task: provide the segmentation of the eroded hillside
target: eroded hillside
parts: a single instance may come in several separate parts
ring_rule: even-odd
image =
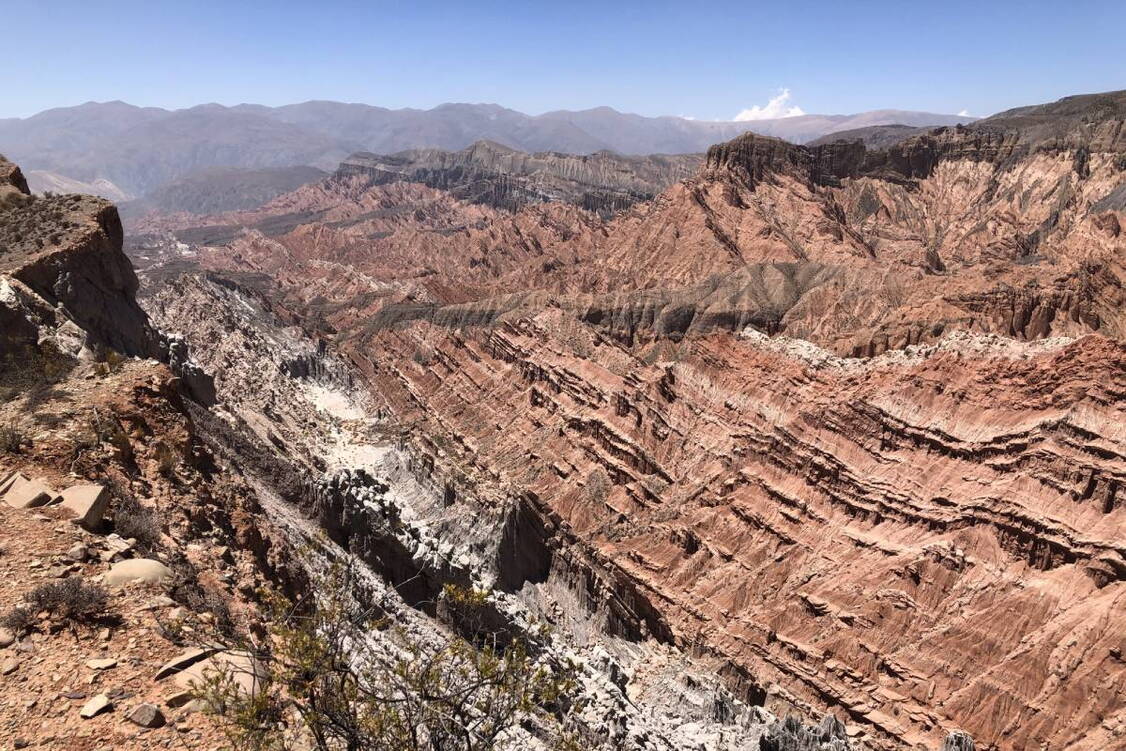
[[[779,719],[720,684],[712,664],[666,644],[622,639],[586,626],[586,607],[565,584],[518,593],[526,559],[536,566],[537,544],[523,529],[536,518],[525,506],[466,494],[477,515],[449,512],[455,494],[362,388],[359,372],[269,300],[227,279],[186,275],[155,291],[144,313],[134,297],[138,279],[123,253],[117,211],[101,198],[30,196],[18,169],[1,160],[0,262],[0,553],[0,722],[14,746],[71,749],[180,747],[213,749],[231,744],[229,706],[216,701],[213,682],[234,676],[234,695],[265,696],[268,648],[249,651],[237,634],[275,634],[278,624],[267,589],[294,597],[335,597],[310,586],[329,568],[347,564],[363,582],[354,605],[379,611],[362,636],[374,651],[431,650],[486,630],[495,638],[527,640],[539,671],[566,671],[565,695],[547,707],[529,707],[504,731],[503,748],[555,748],[561,734],[594,749],[740,749],[762,742],[784,751],[847,744],[846,728],[830,716],[819,723]],[[306,749],[311,741],[307,726],[287,711],[277,740]],[[476,593],[467,612],[448,599],[448,585]],[[553,629],[544,621],[547,607],[576,628]],[[188,321],[196,353],[172,330]]]
[[[487,528],[492,508],[518,508],[494,551],[497,589],[522,593],[566,631],[595,627],[632,644],[669,644],[709,661],[744,700],[775,710],[836,711],[854,737],[881,748],[935,747],[945,731],[962,727],[986,748],[1108,748],[1124,743],[1126,522],[1121,489],[1126,478],[1124,308],[1123,103],[1119,93],[1072,100],[962,126],[914,134],[880,150],[849,140],[804,147],[749,134],[712,149],[699,173],[607,219],[562,202],[498,208],[459,200],[441,189],[347,173],[276,199],[257,211],[202,218],[149,218],[135,252],[149,281],[148,303],[162,327],[180,330],[213,371],[228,369],[194,311],[217,303],[201,284],[235,289],[314,340],[353,372],[348,389],[363,392],[377,434],[392,435],[413,471],[441,489],[441,505],[420,512],[431,523],[456,517]],[[474,535],[445,521],[436,536],[460,550]],[[586,617],[550,604],[562,591],[572,592]],[[205,281],[172,278],[174,271],[196,267],[211,271]]]
[[[296,581],[286,565],[351,555],[372,573],[372,597],[422,643],[465,627],[435,606],[447,585],[483,590],[493,627],[532,638],[546,663],[582,666],[568,722],[593,749],[763,749],[965,748],[967,731],[982,749],[1107,749],[1126,744],[1126,506],[1126,363],[1123,100],[1121,92],[1022,109],[966,126],[915,133],[878,150],[851,139],[805,147],[749,134],[712,148],[698,171],[658,194],[587,205],[590,190],[650,191],[653,162],[604,158],[597,166],[516,153],[411,154],[355,165],[251,209],[206,216],[152,214],[130,223],[129,251],[141,274],[140,308],[116,213],[105,201],[71,196],[31,199],[15,167],[3,164],[4,416],[26,423],[29,435],[2,458],[61,492],[68,472],[112,486],[115,507],[130,493],[165,514],[157,558],[194,545],[205,569],[223,569],[221,546],[241,545],[238,579],[222,583],[253,616],[252,583]],[[128,439],[93,442],[101,462],[70,464],[79,431],[109,404]],[[85,558],[63,576],[106,574]],[[30,684],[40,693],[59,690],[41,669]],[[543,743],[543,727],[525,726],[520,743]],[[167,476],[166,432],[182,462]],[[112,712],[89,720],[117,728]],[[158,691],[142,680],[124,691]]]

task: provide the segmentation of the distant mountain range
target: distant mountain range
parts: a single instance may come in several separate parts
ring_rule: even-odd
[[[181,110],[137,107],[120,101],[51,109],[25,119],[0,119],[0,151],[29,169],[52,174],[57,183],[107,181],[113,185],[106,189],[140,197],[171,181],[199,171],[219,167],[260,169],[306,165],[330,170],[351,153],[362,151],[386,154],[416,148],[462,149],[481,139],[529,152],[550,151],[579,154],[608,150],[627,155],[696,153],[748,131],[804,143],[834,132],[896,123],[911,126],[950,125],[975,119],[962,116],[883,109],[851,115],[812,115],[745,122],[713,122],[674,117],[644,117],[603,107],[580,111],[558,111],[532,116],[492,104],[444,104],[429,110],[405,109],[393,110],[369,105],[319,101],[276,107],[249,104],[227,107],[211,103]],[[42,175],[42,184],[53,182],[50,176]]]

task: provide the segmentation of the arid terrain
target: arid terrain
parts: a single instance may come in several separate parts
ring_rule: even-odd
[[[297,591],[320,561],[351,557],[372,573],[373,597],[422,641],[465,627],[433,607],[448,584],[487,592],[490,616],[508,632],[540,633],[543,659],[581,664],[570,721],[590,748],[796,751],[858,749],[1104,751],[1126,746],[1126,92],[1112,92],[1012,110],[962,127],[871,126],[801,145],[748,132],[694,157],[530,154],[482,141],[464,149],[351,154],[332,175],[222,177],[213,204],[199,183],[184,184],[193,201],[138,205],[123,225],[107,200],[73,196],[31,197],[17,167],[0,161],[0,421],[0,479],[15,471],[48,487],[34,509],[0,507],[4,607],[48,577],[108,577],[123,558],[162,561],[168,578],[112,590],[119,623],[77,634],[42,622],[0,653],[18,664],[0,683],[11,736],[51,748],[144,748],[181,738],[209,747],[220,742],[212,715],[169,704],[156,670],[183,649],[160,624],[162,608],[216,615],[216,599],[253,621],[262,584]],[[66,488],[85,482],[106,488],[105,521],[69,523]],[[139,507],[154,512],[160,531],[121,554],[108,536]],[[168,726],[143,730],[124,716],[140,703],[163,707]],[[116,704],[86,722],[77,711],[97,692]],[[106,656],[118,666],[85,676],[85,660]],[[60,719],[48,727],[26,719],[44,705]]]

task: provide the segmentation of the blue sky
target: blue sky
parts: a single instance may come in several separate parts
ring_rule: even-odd
[[[1126,88],[1126,3],[1121,0],[886,2],[611,2],[344,2],[339,0],[255,2],[0,0],[5,30],[4,74],[0,77],[0,117],[25,116],[50,107],[118,99],[141,105],[182,107],[205,102],[282,104],[318,98],[392,106],[430,107],[446,101],[494,102],[530,113],[605,105],[646,115],[670,114],[726,120],[790,91],[770,112],[796,107],[807,113],[848,113],[883,107],[978,115],[1076,93]]]

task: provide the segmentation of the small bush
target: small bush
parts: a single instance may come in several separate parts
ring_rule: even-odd
[[[157,442],[154,449],[154,456],[157,462],[158,470],[163,476],[171,476],[180,462],[180,454],[174,445],[162,440]]]
[[[0,615],[0,626],[9,630],[14,634],[18,635],[26,633],[32,629],[36,622],[35,614],[26,608],[16,606]]]
[[[86,582],[80,578],[70,578],[42,584],[30,593],[27,600],[33,612],[48,611],[52,616],[66,621],[79,622],[93,622],[108,614],[108,592],[100,585]]]
[[[138,545],[148,550],[157,547],[161,539],[161,522],[159,514],[152,509],[145,507],[131,495],[119,498],[116,504],[113,524],[115,532],[122,538],[134,538]]]
[[[19,453],[25,440],[24,432],[17,426],[13,424],[4,424],[0,426],[0,451],[7,453]]]

